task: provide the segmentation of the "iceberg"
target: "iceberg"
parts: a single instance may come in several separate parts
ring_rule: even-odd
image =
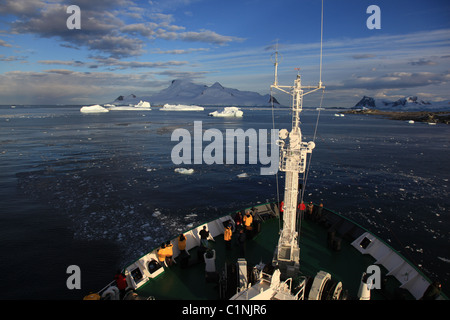
[[[164,111],[203,111],[204,109],[203,107],[192,105],[180,105],[182,104],[174,105],[166,104],[159,110]]]
[[[175,172],[182,174],[192,174],[194,171],[194,169],[178,168],[174,169]]]
[[[241,109],[237,107],[225,107],[222,112],[216,111],[209,113],[209,116],[218,117],[242,117],[243,115],[243,111],[239,110]]]
[[[102,113],[109,112],[109,110],[97,104],[98,105],[87,106],[83,106],[80,110],[80,112],[85,113]]]
[[[150,108],[150,104],[149,102],[140,100],[140,102],[136,105],[134,106],[137,108],[145,108],[149,109]]]
[[[246,173],[240,173],[242,174],[238,174],[237,177],[240,178],[247,178],[250,176]]]
[[[123,106],[116,106],[112,104],[106,104],[103,106],[108,107],[109,110],[114,111],[134,111],[151,110],[149,102],[140,100],[140,101],[138,104],[134,105],[135,104],[130,104],[127,106],[121,105]]]

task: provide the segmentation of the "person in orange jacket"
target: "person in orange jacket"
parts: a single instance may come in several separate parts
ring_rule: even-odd
[[[161,264],[164,264],[166,258],[165,251],[165,243],[162,243],[158,251],[157,250],[158,259]]]
[[[231,245],[232,233],[231,226],[229,223],[225,228],[224,234],[224,238],[226,249],[229,250],[231,249]]]

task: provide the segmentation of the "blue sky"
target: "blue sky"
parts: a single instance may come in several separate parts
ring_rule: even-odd
[[[273,65],[270,60],[274,44],[278,42],[282,58],[279,70],[281,84],[291,85],[296,75],[294,68],[301,68],[304,84],[316,84],[319,78],[320,18],[321,0],[159,0],[143,1],[119,0],[0,0],[0,104],[77,104],[106,103],[123,94],[150,95],[167,87],[173,79],[187,78],[198,83],[210,85],[217,81],[226,87],[255,91],[264,94],[268,93],[273,79]],[[323,82],[327,87],[324,103],[326,107],[351,107],[364,95],[393,100],[410,95],[419,95],[427,100],[450,100],[450,2],[446,0],[370,0],[324,0]],[[68,5],[78,5],[81,10],[81,30],[69,30],[65,24],[69,16],[65,11]],[[378,5],[381,10],[381,29],[367,29],[366,22],[370,15],[365,12],[369,5]],[[318,97],[313,97],[305,103],[316,104]]]

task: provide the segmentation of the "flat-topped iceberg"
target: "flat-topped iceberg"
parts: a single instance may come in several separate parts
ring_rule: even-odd
[[[203,107],[192,105],[180,105],[182,104],[174,105],[166,104],[159,110],[164,111],[203,111],[204,109]]]
[[[141,101],[137,104],[136,105],[130,104],[128,106],[120,105],[117,106],[112,104],[106,104],[103,106],[108,107],[109,110],[114,111],[134,111],[151,110],[149,102],[140,100]]]
[[[109,112],[109,110],[97,104],[98,105],[87,106],[83,106],[80,110],[80,112],[85,113],[102,113]]]
[[[217,117],[242,117],[243,115],[243,111],[239,110],[241,109],[237,107],[225,107],[221,112],[217,111],[216,111],[209,113],[210,116]]]

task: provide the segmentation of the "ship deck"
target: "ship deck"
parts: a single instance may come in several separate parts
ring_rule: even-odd
[[[334,250],[327,245],[328,232],[331,224],[342,225],[342,221],[326,220],[326,223],[318,223],[313,221],[303,220],[301,225],[300,250],[300,272],[305,275],[313,277],[321,270],[331,273],[333,282],[341,281],[349,299],[356,299],[362,274],[368,266],[374,264],[375,260],[369,255],[364,255],[359,252],[351,245],[351,241],[362,233],[357,226],[353,225],[344,233],[350,237],[342,237],[339,250]],[[217,282],[207,280],[204,260],[197,258],[198,246],[189,250],[190,257],[188,266],[182,268],[178,257],[172,266],[166,267],[164,272],[136,290],[140,297],[153,297],[159,300],[173,299],[178,300],[189,300],[220,299],[219,288]],[[270,265],[278,241],[279,219],[275,217],[262,222],[260,232],[246,242],[245,257],[249,266],[253,266],[261,262]],[[371,290],[371,300],[398,299],[415,299],[407,290],[398,291],[400,283],[395,277],[386,275],[387,271],[381,266],[383,289]],[[233,236],[231,250],[226,250],[223,235],[218,235],[213,241],[209,241],[210,247],[216,251],[216,271],[220,273],[227,263],[236,263],[239,256],[240,250]]]

